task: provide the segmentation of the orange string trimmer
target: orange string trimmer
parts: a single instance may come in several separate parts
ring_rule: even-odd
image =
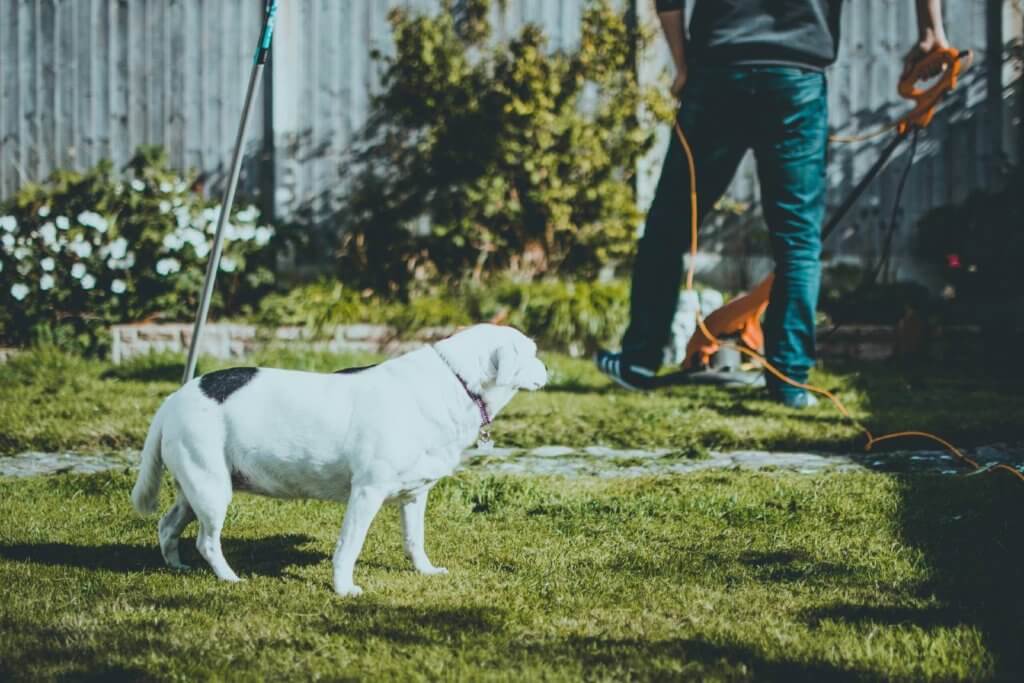
[[[946,440],[936,435],[922,431],[906,431],[874,436],[870,430],[855,418],[836,395],[824,388],[795,381],[773,366],[766,358],[749,348],[718,339],[707,327],[698,307],[696,318],[699,329],[710,341],[720,346],[732,348],[757,362],[778,379],[792,386],[821,395],[829,399],[843,417],[847,419],[866,435],[867,439],[865,450],[869,451],[875,444],[899,438],[919,437],[931,440],[939,444],[957,458],[976,469],[980,468],[979,464]],[[686,290],[693,290],[698,240],[698,230],[699,224],[696,185],[696,174],[693,153],[678,121],[674,125],[675,132],[683,148],[688,163],[690,183],[690,223],[691,237],[690,256],[686,278]],[[1024,474],[1009,465],[1000,464],[990,468],[1006,470],[1024,482]]]

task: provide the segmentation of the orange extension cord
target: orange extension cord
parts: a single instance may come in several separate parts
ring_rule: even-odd
[[[875,444],[899,438],[918,437],[929,439],[939,444],[960,460],[970,465],[975,469],[980,469],[980,465],[943,438],[927,432],[919,431],[904,431],[876,436],[853,416],[838,397],[826,389],[809,384],[803,384],[791,379],[775,367],[765,358],[751,349],[718,339],[708,330],[698,308],[697,323],[700,329],[709,340],[721,346],[732,348],[756,361],[775,377],[792,386],[824,396],[832,402],[841,415],[847,419],[865,434],[867,438],[865,450],[869,452]],[[698,239],[698,214],[695,165],[692,151],[678,120],[674,125],[675,132],[684,149],[689,169],[691,248],[686,280],[686,289],[692,291],[695,269]],[[1024,474],[1007,464],[999,464],[989,468],[1007,470],[1024,483]]]

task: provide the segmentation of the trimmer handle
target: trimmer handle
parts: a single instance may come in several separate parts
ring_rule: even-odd
[[[901,78],[897,89],[901,96],[916,102],[914,109],[900,120],[897,128],[900,135],[907,133],[911,128],[924,128],[930,124],[939,100],[948,92],[955,88],[961,71],[969,67],[972,59],[972,54],[970,50],[959,51],[952,48],[935,49],[916,63],[910,71]],[[942,70],[939,78],[930,88],[918,88],[917,83],[936,70]]]

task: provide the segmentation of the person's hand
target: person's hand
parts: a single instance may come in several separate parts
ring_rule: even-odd
[[[939,49],[948,49],[950,46],[944,35],[939,35],[929,32],[918,41],[908,52],[904,58],[903,70],[901,74],[901,80],[912,70],[916,64],[933,51]],[[943,67],[937,64],[935,67],[922,75],[923,79],[931,78],[941,74]]]
[[[678,68],[675,78],[671,87],[671,93],[673,97],[679,99],[685,86],[687,79],[687,71],[685,67],[679,70]]]

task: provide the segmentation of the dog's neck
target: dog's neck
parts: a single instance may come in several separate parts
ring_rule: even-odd
[[[459,383],[467,396],[476,405],[480,418],[480,428],[484,430],[488,429],[497,411],[492,411],[485,395],[486,391],[474,391],[456,367],[442,351],[435,346],[430,346],[437,356],[447,367]]]
[[[472,390],[466,381],[442,352],[435,347],[431,347],[439,357],[451,371],[462,387],[467,395],[477,407],[480,414],[481,425],[481,429],[487,429],[493,421],[493,416],[483,395]]]

